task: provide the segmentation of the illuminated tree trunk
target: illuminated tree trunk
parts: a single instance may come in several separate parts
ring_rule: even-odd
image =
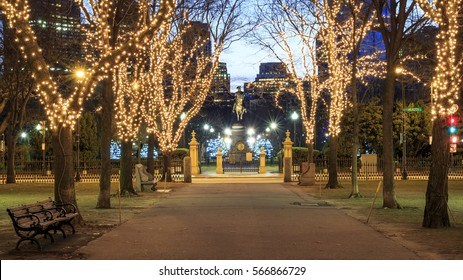
[[[337,164],[338,152],[337,154],[338,146],[338,142],[339,136],[336,136],[330,135],[329,142],[329,156],[328,169],[329,177],[328,182],[325,188],[342,188],[342,187],[338,181],[337,174],[338,176],[337,168]]]
[[[450,155],[448,138],[444,124],[446,120],[436,119],[433,125],[433,139],[431,149],[431,163],[430,172],[426,194],[426,203],[423,222],[423,227],[434,228],[450,227],[450,222],[449,218],[447,200],[448,202],[448,172],[450,159]]]
[[[54,162],[54,174],[55,178],[54,183],[54,192],[55,200],[59,203],[71,203],[76,205],[76,201],[74,179],[75,172],[73,160],[73,152],[72,131],[70,127],[59,126],[56,132],[53,133],[52,142],[53,140]]]
[[[382,98],[383,104],[383,207],[392,208],[401,208],[396,199],[394,180],[394,166],[393,155],[394,151],[393,146],[393,114],[394,92],[394,85],[395,81],[394,76],[394,69],[388,64],[388,69]]]
[[[313,156],[314,146],[313,148],[313,143],[311,143],[307,145],[308,149],[307,161],[309,164],[314,162]]]
[[[163,152],[163,164],[164,168],[162,176],[162,180],[166,181],[167,182],[172,182],[171,165],[171,156],[172,152]]]
[[[101,150],[101,164],[100,183],[100,187],[97,205],[96,208],[110,208],[110,196],[111,176],[110,147],[112,135],[113,113],[114,95],[113,95],[111,79],[108,78],[104,83],[103,90],[103,95],[101,101],[102,109],[101,132],[100,144]]]
[[[132,174],[132,141],[122,141],[121,146],[121,152],[120,175],[120,189],[122,194],[128,193],[132,194],[136,194],[136,193],[133,187]]]

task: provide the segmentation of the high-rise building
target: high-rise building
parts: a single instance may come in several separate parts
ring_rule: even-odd
[[[281,90],[281,82],[289,82],[289,75],[286,69],[286,65],[281,62],[269,62],[267,63],[261,63],[259,67],[259,72],[256,76],[255,82],[249,83],[245,83],[244,87],[244,91],[246,95],[250,97],[250,99],[257,100],[251,103],[257,103],[257,101],[266,100],[273,101],[274,96]]]
[[[42,49],[45,57],[49,62],[53,61],[50,70],[55,71],[70,71],[72,67],[82,62],[82,53],[81,49],[82,37],[82,33],[80,29],[81,18],[80,13],[80,9],[74,0],[42,0],[38,1],[29,1],[31,13],[30,23],[36,34],[38,42]]]
[[[232,102],[231,98],[230,87],[230,75],[227,70],[227,66],[225,62],[220,62],[215,72],[212,83],[210,94],[213,99],[213,102],[218,105]]]
[[[209,24],[196,21],[192,21],[194,22],[189,22],[187,26],[188,30],[183,36],[183,43],[185,48],[192,48],[200,40],[206,40],[205,44],[201,47],[197,53],[198,56],[204,56],[202,55],[211,56],[212,54],[212,44],[210,39],[210,35]]]

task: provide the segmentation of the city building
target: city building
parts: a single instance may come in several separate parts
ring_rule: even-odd
[[[206,56],[212,56],[212,44],[210,36],[209,24],[197,21],[188,22],[188,30],[184,33],[182,38],[185,50],[193,47],[199,40],[206,40],[206,42],[199,50],[196,55],[201,56],[205,55]]]
[[[50,70],[60,76],[65,72],[71,72],[73,67],[82,62],[82,52],[81,48],[82,40],[80,8],[75,1],[63,0],[42,0],[40,1],[29,1],[30,7],[30,23],[36,34],[39,45],[41,46],[45,57],[48,61],[54,61],[55,63],[51,65]]]
[[[233,99],[230,90],[230,75],[227,70],[227,65],[223,62],[219,62],[218,68],[217,68],[213,78],[210,94],[212,102],[217,105],[224,104],[228,104],[233,101]]]

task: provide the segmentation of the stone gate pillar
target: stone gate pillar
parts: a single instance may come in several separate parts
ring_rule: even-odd
[[[216,174],[223,174],[223,157],[222,159],[223,153],[222,155],[221,149],[222,148],[218,147],[218,151],[216,157]]]
[[[199,168],[199,162],[198,151],[199,143],[195,137],[196,134],[195,131],[192,131],[192,138],[190,142],[189,143],[190,148],[191,166],[191,174],[193,175],[197,175],[200,173]]]
[[[294,143],[292,142],[290,138],[290,133],[288,129],[286,132],[286,138],[284,142],[283,143],[284,148],[283,163],[284,181],[287,182],[291,181],[292,169],[292,147]]]
[[[266,167],[265,160],[266,154],[264,150],[264,147],[261,147],[260,150],[260,155],[259,153],[260,161],[259,170],[259,174],[265,174],[266,172]]]

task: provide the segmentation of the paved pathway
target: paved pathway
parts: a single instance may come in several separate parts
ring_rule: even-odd
[[[320,206],[320,202],[306,195],[296,187],[281,183],[233,183],[196,183],[176,190],[154,207],[139,215],[79,250],[87,259],[261,259],[404,259],[418,259],[417,255],[358,221],[329,206]]]

